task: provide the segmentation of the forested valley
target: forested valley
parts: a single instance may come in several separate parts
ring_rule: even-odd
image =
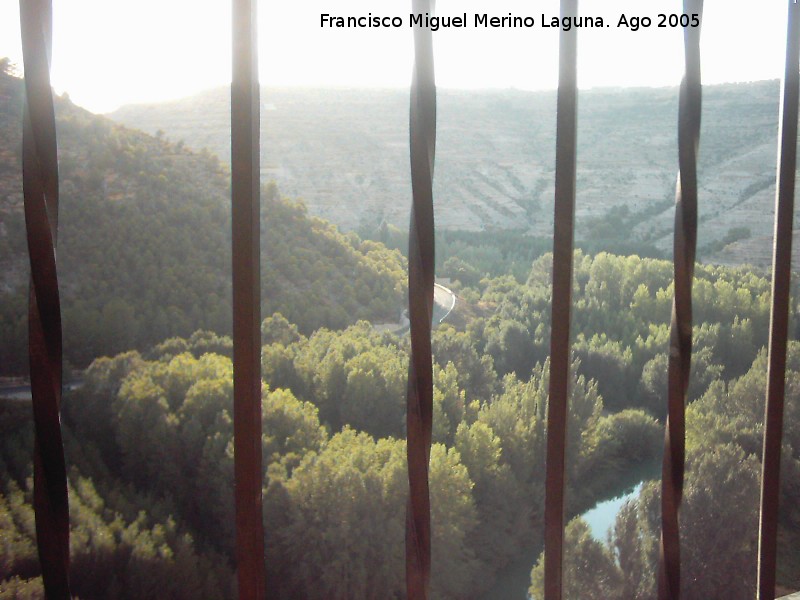
[[[72,586],[79,598],[234,598],[232,379],[230,324],[228,174],[219,161],[163,139],[122,128],[61,100],[57,103],[63,170],[62,270],[66,352],[79,384],[64,397],[63,419],[70,490]],[[372,241],[309,216],[300,203],[287,202],[274,186],[263,189],[262,439],[266,577],[275,598],[339,599],[404,597],[404,529],[407,488],[404,431],[409,342],[402,328],[375,328],[376,323],[400,322],[406,292],[404,259],[387,229]],[[441,268],[459,299],[453,314],[434,328],[434,426],[430,468],[433,520],[433,598],[483,598],[498,573],[523,552],[539,552],[542,544],[552,257],[538,241],[529,255],[518,251],[522,240],[514,232],[472,244],[454,234]],[[694,287],[694,348],[687,423],[687,477],[682,511],[685,599],[750,598],[754,595],[758,496],[770,289],[767,274],[751,268],[698,265]],[[573,345],[568,437],[567,507],[570,518],[633,485],[642,468],[660,464],[662,444],[673,267],[667,260],[577,250],[575,255]],[[597,540],[579,517],[567,527],[567,599],[653,599],[659,532],[658,487],[646,482],[638,499],[625,505],[608,540]],[[0,398],[0,599],[42,598],[32,502],[32,430],[29,403]],[[20,80],[0,74],[0,95],[14,100],[0,103],[0,252],[0,364],[5,375],[24,375],[27,278],[18,165]],[[800,342],[790,345],[784,444],[779,580],[784,589],[800,589]],[[542,564],[532,565],[530,596],[541,598]]]
[[[143,350],[172,335],[188,336],[198,328],[229,334],[231,326],[229,169],[208,152],[194,153],[177,143],[126,128],[77,107],[66,98],[56,98],[60,172],[59,267],[65,339],[65,359],[73,368],[85,368],[95,357],[135,348]],[[406,288],[403,257],[381,245],[339,231],[329,223],[308,215],[303,204],[282,200],[273,185],[262,193],[262,229],[271,233],[262,237],[262,291],[265,315],[278,310],[308,334],[321,326],[341,328],[361,317],[374,322],[398,320]],[[26,370],[27,257],[20,171],[23,88],[21,80],[0,71],[0,375],[18,374]]]

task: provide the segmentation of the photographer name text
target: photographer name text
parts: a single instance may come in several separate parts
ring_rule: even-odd
[[[342,29],[385,29],[409,27],[421,27],[436,31],[450,29],[528,29],[532,28],[570,30],[574,28],[626,28],[632,31],[650,28],[692,28],[700,26],[700,15],[683,13],[660,13],[653,15],[632,15],[623,13],[613,19],[600,16],[583,16],[567,17],[549,16],[542,14],[538,17],[527,15],[520,16],[509,13],[503,16],[491,15],[487,13],[463,14],[451,16],[434,16],[427,13],[412,13],[407,16],[383,16],[370,14],[358,16],[342,16],[324,13],[319,16],[321,28]]]

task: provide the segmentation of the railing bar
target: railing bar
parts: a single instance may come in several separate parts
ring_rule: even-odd
[[[791,257],[793,228],[798,108],[798,99],[800,92],[800,10],[793,0],[788,1],[788,16],[785,72],[782,84],[781,97],[776,197],[771,318],[770,327],[761,491],[757,596],[759,600],[774,600],[775,594],[777,555],[777,536],[779,509],[781,449],[783,424],[785,377],[791,277]]]
[[[697,224],[697,159],[701,122],[702,92],[699,43],[701,30],[700,26],[684,28],[685,73],[680,87],[678,127],[679,170],[676,187],[676,203],[673,254],[675,292],[672,309],[668,371],[668,413],[665,431],[665,446],[662,468],[661,497],[661,536],[658,581],[659,600],[677,600],[680,596],[680,556],[679,511],[683,492],[685,457],[685,406],[690,376],[692,347],[692,286],[695,264]],[[697,14],[702,21],[703,0],[684,0],[684,13]]]
[[[59,191],[56,132],[53,98],[50,83],[50,61],[52,45],[52,5],[50,0],[20,0],[20,17],[26,94],[23,131],[23,185],[24,207],[31,272],[29,300],[29,354],[35,437],[34,448],[34,503],[37,545],[45,593],[48,599],[70,599],[69,576],[69,511],[67,481],[60,418],[62,387],[62,340],[61,313],[56,261]]]
[[[562,571],[565,497],[566,439],[568,412],[570,357],[570,331],[576,178],[577,128],[577,30],[562,31],[559,40],[559,77],[557,105],[556,159],[553,257],[553,277],[549,393],[547,420],[547,448],[545,514],[545,599],[560,600],[562,596]],[[577,16],[578,0],[561,0],[561,18]]]
[[[432,429],[432,408],[433,386],[431,340],[434,281],[434,218],[432,185],[434,170],[436,131],[436,92],[431,31],[428,27],[414,26],[415,57],[410,95],[410,159],[412,186],[412,205],[409,240],[409,306],[411,349],[407,391],[407,453],[409,488],[409,499],[406,517],[406,587],[408,600],[428,599],[431,567],[430,503],[428,477]],[[414,13],[433,13],[435,2],[431,0],[411,0]]]
[[[233,0],[232,40],[233,60],[231,98],[232,236],[234,408],[234,459],[236,523],[236,553],[239,599],[258,600],[264,598],[265,577],[262,508],[261,397],[260,338],[260,104],[257,51],[257,0]]]

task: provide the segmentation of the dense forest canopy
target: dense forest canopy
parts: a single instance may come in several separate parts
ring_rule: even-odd
[[[703,395],[689,406],[687,413],[687,470],[681,514],[682,574],[681,597],[693,600],[719,598],[748,600],[756,595],[756,561],[763,425],[763,400],[766,381],[766,354],[761,351],[746,374],[729,382],[714,381]],[[567,526],[566,597],[611,600],[636,600],[656,598],[654,574],[657,570],[660,529],[659,487],[651,481],[637,498],[628,502],[619,513],[609,539],[605,543],[587,535],[587,526],[579,517]],[[786,427],[782,457],[782,477],[778,579],[788,591],[800,588],[800,448],[797,396],[800,391],[800,343],[794,341],[788,349]],[[541,559],[533,571],[530,595],[538,600],[542,599],[543,563]]]
[[[405,497],[404,402],[408,338],[377,331],[365,320],[341,330],[321,328],[307,334],[278,312],[265,319],[262,328],[264,482],[267,568],[271,581],[285,598],[340,598],[403,597],[402,552]],[[115,570],[120,597],[148,597],[132,581],[139,576],[133,556],[160,556],[160,570],[174,582],[192,580],[203,598],[229,595],[233,565],[231,371],[229,338],[199,331],[188,338],[171,338],[144,353],[134,351],[96,360],[84,374],[84,384],[64,401],[71,483],[75,504],[73,554],[104,565],[129,565]],[[500,569],[542,539],[550,254],[535,261],[524,284],[510,277],[483,280],[466,294],[476,297],[473,316],[463,329],[442,325],[434,330],[435,384],[431,483],[434,511],[434,591],[437,598],[479,597]],[[667,328],[670,298],[670,264],[659,260],[577,253],[575,276],[575,338],[570,402],[568,512],[574,516],[629,485],[635,468],[654,464],[660,455]],[[763,340],[769,288],[764,277],[745,269],[699,267],[696,310],[704,322],[695,328],[695,365],[689,416],[686,524],[715,510],[720,523],[684,542],[699,573],[755,568],[755,520],[764,372]],[[604,598],[652,598],[657,502],[655,488],[646,485],[640,499],[622,512],[609,547],[594,539],[579,520],[568,527],[569,551],[585,557],[570,565],[572,585],[595,585]],[[30,429],[15,403],[4,404],[2,454],[7,474],[3,490],[6,539],[13,540],[0,559],[5,590],[34,586],[37,568],[30,517]],[[796,585],[796,514],[783,512],[782,582]],[[76,594],[92,598],[108,581],[89,568],[85,559],[76,559]],[[785,474],[784,505],[796,504],[800,482],[794,449]],[[703,559],[723,535],[736,535],[737,544],[717,562]],[[746,578],[729,582],[731,598],[746,597],[753,583]],[[794,380],[800,370],[800,350],[792,346],[789,394],[796,394]],[[797,418],[789,411],[786,443],[794,447]],[[104,538],[92,534],[90,523],[112,528]],[[143,533],[130,539],[129,527]],[[535,568],[533,594],[540,576]]]
[[[70,490],[72,583],[77,598],[229,598],[235,595],[231,351],[230,328],[228,172],[217,159],[86,113],[63,98],[57,101],[62,173],[61,271],[67,360],[80,371],[79,385],[64,397],[63,418]],[[404,436],[409,337],[374,325],[399,320],[406,293],[403,235],[386,223],[359,235],[343,233],[265,186],[263,196],[262,453],[267,582],[277,598],[339,599],[404,597],[403,539],[407,486]],[[541,598],[542,566],[534,560],[542,546],[552,260],[546,245],[514,231],[471,236],[449,231],[437,267],[458,295],[457,308],[433,333],[434,417],[430,468],[433,528],[433,599],[481,598],[508,564],[531,555],[531,596]],[[643,249],[626,257],[587,246],[575,252],[567,475],[567,598],[653,599],[659,529],[657,484],[645,483],[639,496],[625,505],[608,540],[597,540],[579,514],[641,481],[641,473],[658,465],[662,443],[673,266]],[[697,265],[694,287],[694,350],[687,419],[687,477],[682,515],[686,598],[752,598],[770,287],[765,273],[752,268]],[[32,429],[28,402],[0,397],[0,599],[42,598],[32,505]],[[24,373],[26,274],[19,169],[21,81],[0,70],[0,372]],[[790,344],[778,580],[787,589],[800,588],[800,344]]]
[[[263,347],[266,379],[262,401],[265,511],[268,574],[286,597],[323,598],[403,597],[402,554],[406,486],[402,394],[395,382],[404,381],[406,348],[400,338],[378,335],[363,321],[341,332],[322,330],[287,345],[276,341]],[[91,482],[92,500],[72,508],[87,515],[73,518],[73,552],[106,566],[146,552],[123,535],[128,526],[175,532],[153,543],[145,534],[140,544],[156,544],[165,562],[161,568],[177,581],[193,578],[207,561],[220,560],[219,577],[198,580],[204,598],[224,591],[224,571],[233,567],[231,364],[227,356],[208,352],[210,334],[161,345],[147,358],[134,351],[95,361],[84,375],[85,385],[65,400],[69,461],[78,463],[69,476],[74,496]],[[453,361],[436,371],[436,440],[431,457],[431,484],[434,512],[434,587],[438,598],[463,598],[472,594],[531,537],[540,535],[547,378],[545,365],[538,365],[525,381],[511,375],[487,382],[492,392],[487,398],[469,397]],[[656,456],[659,434],[655,420],[639,410],[605,416],[595,384],[577,376],[573,380],[570,454],[576,461],[570,473],[576,510],[586,506],[594,496],[618,485],[625,467]],[[4,483],[5,534],[12,540],[2,557],[3,577],[29,578],[37,573],[30,517],[30,430],[10,402],[5,408],[2,455],[9,477]],[[75,592],[82,597],[96,597],[106,580],[82,572],[75,580]],[[124,570],[118,574],[122,597],[146,597],[126,583],[138,574]],[[98,538],[87,523],[116,522],[119,533]],[[617,444],[620,430],[641,446],[635,456]],[[456,360],[468,360],[475,347],[464,337]],[[183,540],[185,561],[166,560],[177,552],[177,540]],[[148,519],[137,524],[134,505],[147,511]],[[317,369],[307,369],[326,349],[324,360]],[[283,368],[284,388],[273,383]],[[224,353],[224,340],[213,340]],[[178,590],[175,597],[193,597]]]

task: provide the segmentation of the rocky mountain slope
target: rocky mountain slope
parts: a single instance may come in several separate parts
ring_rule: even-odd
[[[410,192],[408,157],[407,92],[394,90],[365,90],[265,89],[262,94],[262,178],[275,181],[290,196],[302,198],[312,214],[322,216],[345,228],[373,227],[384,219],[401,227],[407,226]],[[436,181],[437,227],[462,230],[513,229],[544,237],[552,234],[555,125],[555,92],[443,91],[439,93]],[[577,237],[596,237],[605,218],[618,235],[652,244],[670,251],[677,161],[677,88],[653,89],[603,89],[581,92],[579,102]],[[711,258],[722,263],[769,262],[772,229],[779,85],[776,81],[706,86],[703,99],[703,125],[700,153],[700,245],[715,244]],[[207,148],[226,162],[229,158],[229,99],[227,89],[221,88],[172,103],[126,106],[109,116],[122,123],[154,133],[159,131],[194,148]]]

